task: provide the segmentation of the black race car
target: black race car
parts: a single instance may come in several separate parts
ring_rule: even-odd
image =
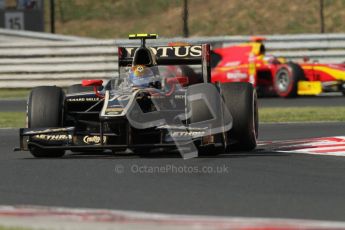
[[[83,80],[82,85],[71,86],[66,93],[61,88],[53,86],[42,86],[33,89],[30,94],[27,107],[27,128],[20,128],[20,147],[16,150],[28,150],[36,157],[62,157],[66,150],[82,152],[91,151],[106,151],[120,152],[129,149],[137,154],[148,153],[155,148],[170,150],[177,149],[184,158],[196,157],[200,154],[218,154],[230,150],[251,150],[255,148],[258,132],[258,113],[256,92],[250,83],[210,83],[210,46],[206,44],[199,45],[165,46],[146,47],[145,40],[158,37],[154,34],[138,34],[128,36],[132,39],[140,39],[142,44],[138,47],[119,47],[118,54],[119,72],[118,76],[103,87],[103,80]]]

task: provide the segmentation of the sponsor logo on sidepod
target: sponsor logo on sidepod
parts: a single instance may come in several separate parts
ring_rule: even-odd
[[[180,131],[175,131],[171,133],[171,136],[174,137],[188,137],[186,136],[195,137],[200,137],[205,136],[205,132],[203,131],[194,131],[190,132]]]
[[[83,142],[87,144],[100,144],[101,142],[101,140],[100,136],[84,136],[83,138]],[[106,141],[106,137],[104,135],[103,139],[103,143],[107,142]]]
[[[52,135],[41,134],[33,136],[34,138],[42,140],[51,141],[58,141],[67,140],[69,139],[68,135]]]
[[[95,102],[101,100],[98,98],[90,97],[92,98],[70,98],[66,100],[69,102]]]

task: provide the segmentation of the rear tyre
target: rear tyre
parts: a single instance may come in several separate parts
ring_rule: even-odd
[[[58,87],[52,86],[42,86],[34,88],[31,92],[28,100],[27,111],[27,115],[28,127],[31,128],[57,127],[62,127],[63,123],[63,111],[64,93],[62,89]],[[41,158],[41,157],[50,158],[62,157],[66,151],[62,150],[46,150],[31,146],[30,149],[31,154],[36,157]]]
[[[223,98],[224,102],[232,116],[233,120],[233,125],[231,129],[225,133],[226,139],[231,144],[230,149],[233,150],[244,151],[248,151],[252,150],[256,147],[257,143],[258,131],[258,116],[257,95],[255,90],[252,84],[243,82],[236,82],[232,83],[224,83],[220,84],[220,91]]]
[[[305,80],[305,75],[303,70],[298,64],[290,62],[285,65],[284,65],[278,70],[274,77],[274,88],[276,93],[281,97],[295,97],[299,94],[297,94],[298,88],[298,81]]]

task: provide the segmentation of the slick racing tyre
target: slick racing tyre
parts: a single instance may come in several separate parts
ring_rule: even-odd
[[[231,129],[226,133],[227,142],[231,144],[228,150],[248,151],[252,150],[256,147],[258,134],[258,114],[257,95],[252,83],[238,82],[232,83],[222,83],[219,85],[221,94],[225,104],[229,111],[233,119],[233,125]]]
[[[37,87],[32,90],[29,97],[27,107],[27,116],[28,128],[60,127],[62,127],[63,123],[63,111],[64,93],[62,89],[58,87],[52,86],[40,86],[42,87]],[[32,155],[39,158],[44,157],[48,158],[49,157],[54,158],[63,156],[65,152],[64,150],[46,150],[31,146],[29,148]]]
[[[298,81],[305,80],[305,76],[303,70],[298,64],[290,62],[280,68],[275,75],[273,81],[275,91],[279,97],[295,97],[297,96],[298,86]]]

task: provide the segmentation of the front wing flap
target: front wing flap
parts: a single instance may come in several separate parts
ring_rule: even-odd
[[[37,128],[33,129],[29,128],[22,128],[19,130],[20,138],[20,147],[15,149],[15,151],[28,151],[31,146],[43,149],[47,149],[80,150],[92,149],[96,150],[109,149],[137,148],[159,148],[176,147],[176,144],[172,140],[169,142],[151,144],[133,144],[129,143],[117,144],[116,145],[107,143],[107,139],[114,134],[110,134],[104,133],[102,139],[100,133],[92,133],[80,135],[74,135],[75,131],[75,127],[67,127],[65,128]],[[179,144],[183,145],[187,145],[191,144],[194,140],[189,139]]]
[[[74,131],[74,127],[68,127],[64,128],[22,128],[19,130],[20,138],[20,150],[29,150],[29,147],[30,143],[37,143],[38,145],[47,146],[63,146],[72,145],[72,139]]]

